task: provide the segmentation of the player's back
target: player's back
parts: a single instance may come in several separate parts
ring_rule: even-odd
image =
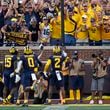
[[[22,58],[20,58],[23,62],[23,70],[24,74],[26,72],[33,72],[35,67],[37,66],[37,56],[33,54],[34,55],[24,55],[20,57]]]
[[[61,55],[54,55],[50,57],[51,63],[51,67],[52,71],[56,71],[57,70],[61,71],[62,68],[63,58]]]
[[[5,55],[4,64],[4,71],[8,73],[13,72],[15,68],[15,64],[17,61],[17,56],[15,55]]]

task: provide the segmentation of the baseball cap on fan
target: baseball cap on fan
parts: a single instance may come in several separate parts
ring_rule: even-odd
[[[19,3],[22,4],[23,2],[23,0],[19,0]]]
[[[82,15],[83,20],[84,19],[87,19],[87,15]]]
[[[78,51],[76,49],[73,53],[72,57],[73,59],[77,59],[78,57]]]
[[[6,2],[1,2],[1,5],[4,6],[8,6],[8,3]]]
[[[36,5],[39,1],[40,0],[33,0],[33,1]]]
[[[43,16],[43,20],[47,20],[49,19],[45,16],[44,18]]]
[[[53,18],[53,16],[54,18],[53,13],[48,12],[46,16],[48,17],[46,18]]]
[[[74,55],[78,54],[78,52],[76,49],[73,54],[76,54]]]

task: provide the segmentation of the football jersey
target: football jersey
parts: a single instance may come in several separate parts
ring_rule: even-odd
[[[60,70],[61,72],[62,68],[62,64],[64,60],[64,58],[63,57],[59,55],[59,57],[57,54],[56,56],[52,56],[49,58],[51,61],[51,70],[53,71]]]
[[[83,40],[87,38],[88,36],[88,32],[85,26],[88,26],[89,28],[88,22],[86,23],[84,23],[81,21],[79,22],[77,28],[81,31],[78,31],[76,36],[77,36],[78,39]]]
[[[92,40],[97,41],[101,40],[101,29],[96,27],[94,27],[90,26],[92,27],[88,30],[89,34],[89,39]]]
[[[51,71],[53,72],[57,71],[61,71],[62,70],[62,66],[64,59],[64,57],[60,55],[54,55],[50,57],[47,62],[44,68],[44,72],[47,72],[48,69],[51,65]]]
[[[47,27],[46,25],[43,24],[45,23],[41,23],[40,27],[41,29],[41,37],[46,38],[48,38],[50,34],[50,33],[52,30],[51,31],[51,27],[48,23]]]
[[[34,68],[39,66],[39,61],[36,55],[32,54],[34,55],[25,55],[21,56],[20,60],[24,63],[22,64],[23,66],[23,70],[24,74],[26,72],[34,72]]]
[[[14,72],[15,66],[16,61],[17,63],[17,56],[15,55],[5,55],[4,64],[4,70],[7,74],[13,72]]]
[[[58,15],[57,19],[53,19],[55,18],[51,19],[50,23],[52,26],[52,34],[51,38],[60,39],[61,37],[61,17],[59,16]]]
[[[79,15],[77,14],[73,14],[75,15],[71,17],[73,18],[69,18],[67,15],[67,17],[64,21],[65,30],[65,34],[69,34],[74,35],[75,33],[75,29],[76,31],[77,24],[80,19]]]
[[[104,29],[103,26],[101,30],[102,34],[101,33],[102,40],[110,40],[110,30],[108,29]]]

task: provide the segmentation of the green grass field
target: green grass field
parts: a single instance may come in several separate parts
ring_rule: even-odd
[[[12,105],[8,106],[9,105],[5,106],[0,105],[0,110],[110,110],[110,105],[105,104],[103,105],[91,105],[87,104],[83,105],[79,104],[73,104],[75,105],[72,104],[70,105],[49,105],[51,106],[47,105],[29,105],[29,107],[24,107]]]

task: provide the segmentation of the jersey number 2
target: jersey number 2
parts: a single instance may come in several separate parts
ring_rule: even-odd
[[[60,58],[55,58],[55,68],[60,68]]]

